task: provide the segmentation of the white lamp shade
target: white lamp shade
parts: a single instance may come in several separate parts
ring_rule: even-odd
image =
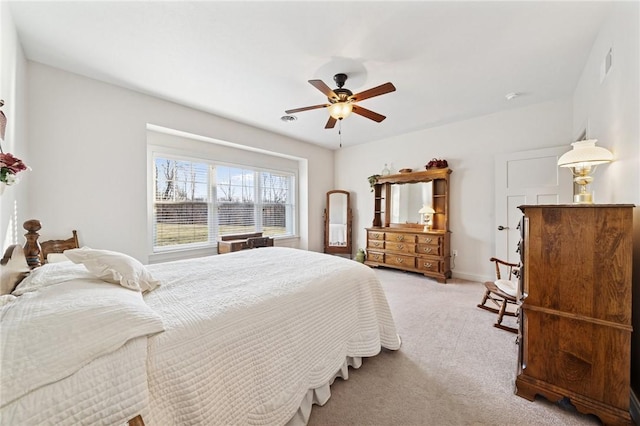
[[[351,114],[352,110],[352,104],[349,102],[337,102],[332,104],[328,107],[330,116],[336,119],[340,120],[346,117]]]
[[[421,214],[434,214],[435,212],[435,211],[431,206],[425,205],[419,210],[420,215]]]
[[[613,161],[613,154],[605,148],[595,146],[596,139],[575,142],[571,144],[573,149],[562,155],[558,160],[558,166],[563,167],[574,167],[579,168],[606,163]]]

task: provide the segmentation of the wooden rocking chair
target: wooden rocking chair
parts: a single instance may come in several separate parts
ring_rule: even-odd
[[[489,281],[484,283],[486,290],[481,303],[477,305],[478,307],[498,314],[498,317],[494,327],[502,329],[510,332],[517,333],[517,328],[507,326],[502,324],[502,320],[505,315],[514,317],[518,316],[517,307],[515,312],[506,310],[509,304],[518,305],[517,298],[517,285],[513,280],[514,277],[518,277],[519,271],[519,264],[511,263],[493,257],[489,260],[495,263],[496,273],[496,281]],[[489,300],[498,307],[486,306],[485,304]],[[501,274],[501,267],[509,273],[507,274]]]

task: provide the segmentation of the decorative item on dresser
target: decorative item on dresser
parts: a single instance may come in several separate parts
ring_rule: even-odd
[[[592,174],[595,172],[597,165],[609,163],[613,160],[613,154],[605,148],[595,146],[597,139],[590,139],[572,143],[572,150],[562,155],[558,160],[557,164],[561,167],[570,168],[574,176],[574,182],[579,188],[578,193],[574,195],[574,203],[581,204],[593,204],[593,196],[588,190],[588,186],[593,180]]]
[[[367,259],[365,264],[374,267],[381,266],[421,273],[442,283],[451,277],[450,258],[450,236],[448,216],[449,206],[449,176],[452,171],[446,167],[432,170],[410,172],[378,177],[374,185],[374,214],[372,227],[367,229]],[[424,213],[420,213],[429,202],[433,211],[429,230],[428,225],[419,223]],[[408,210],[403,212],[401,206],[408,206]],[[417,221],[413,224],[410,218]]]
[[[632,205],[527,205],[518,207],[523,211],[521,254],[522,259],[521,278],[522,291],[526,296],[520,310],[520,352],[518,364],[519,371],[516,381],[516,394],[533,402],[537,393],[554,402],[566,396],[580,412],[597,415],[604,424],[631,424],[629,409],[630,394],[631,284],[632,262]]]
[[[435,158],[434,158],[426,164],[425,167],[427,170],[437,168],[447,168],[448,164],[447,160]]]

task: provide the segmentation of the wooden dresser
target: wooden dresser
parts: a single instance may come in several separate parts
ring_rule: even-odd
[[[632,205],[552,205],[548,206],[521,206],[524,216],[522,229],[523,239],[521,243],[522,269],[522,290],[525,296],[520,312],[520,344],[519,373],[516,379],[516,394],[530,400],[538,394],[554,402],[567,396],[580,412],[595,414],[606,424],[632,424],[629,412],[630,392],[630,364],[632,264]]]
[[[451,277],[450,256],[450,233],[448,224],[449,198],[449,177],[451,170],[447,168],[404,173],[380,177],[374,187],[374,217],[372,227],[367,228],[367,256],[365,264],[374,267],[387,267],[420,273],[444,283]],[[393,223],[391,211],[398,208],[392,205],[391,197],[393,185],[415,184],[416,183],[430,184],[430,198],[428,202],[435,211],[430,231],[424,231],[424,225],[416,223]],[[416,214],[423,204],[420,200],[410,212]]]
[[[406,228],[367,228],[367,264],[371,266],[382,266],[422,273],[426,276],[432,277],[443,283],[451,276],[449,250],[449,232],[421,232],[422,227],[412,229]]]

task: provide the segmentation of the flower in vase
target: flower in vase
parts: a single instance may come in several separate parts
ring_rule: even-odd
[[[20,172],[29,169],[20,159],[16,157],[9,153],[0,153],[0,181],[8,185],[12,185],[20,181],[16,175]]]

